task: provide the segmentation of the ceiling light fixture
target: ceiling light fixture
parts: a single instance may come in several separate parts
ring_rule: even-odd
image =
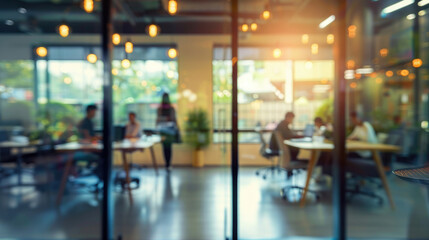
[[[131,63],[129,59],[126,58],[121,61],[121,66],[126,69],[128,69],[131,65]]]
[[[39,57],[43,57],[47,56],[48,51],[47,50],[45,47],[41,46],[41,47],[36,48],[36,53]]]
[[[416,18],[416,15],[414,14],[410,14],[405,17],[409,20],[411,20]]]
[[[257,31],[258,27],[257,23],[251,23],[250,27],[253,32]]]
[[[22,7],[20,8],[18,8],[18,12],[21,14],[26,14],[27,13],[27,9]]]
[[[168,5],[168,10],[169,14],[174,15],[176,14],[178,9],[178,5],[176,0],[169,0]]]
[[[333,34],[329,34],[328,33],[327,38],[326,40],[328,44],[333,44],[334,43],[334,39],[335,39]]]
[[[133,44],[130,39],[125,43],[125,52],[128,53],[132,53],[133,51]]]
[[[303,34],[301,38],[301,42],[304,44],[307,44],[309,41],[309,35],[307,34]]]
[[[326,27],[330,24],[335,20],[335,16],[333,15],[330,16],[324,20],[319,24],[319,28],[322,29]]]
[[[5,24],[9,26],[10,26],[14,25],[14,21],[9,19],[7,19],[6,21],[5,19]]]
[[[58,32],[60,36],[64,37],[64,38],[69,36],[70,32],[70,27],[64,23],[62,24],[58,27]]]
[[[115,45],[119,45],[121,40],[121,38],[120,34],[116,33],[115,32],[112,36],[112,43]]]
[[[247,32],[249,29],[249,25],[247,24],[242,24],[241,29],[242,32]]]
[[[261,17],[262,19],[267,20],[271,18],[271,13],[269,9],[269,5],[267,3],[266,5],[263,12],[262,11]]]
[[[420,6],[421,7],[426,5],[429,4],[429,0],[422,0],[418,2],[418,6]]]
[[[156,37],[160,32],[160,27],[154,23],[151,23],[151,24],[147,26],[146,30],[149,36],[152,37]]]
[[[275,48],[273,51],[273,57],[276,58],[280,58],[282,54],[282,52],[280,48]]]
[[[83,0],[82,5],[83,9],[88,13],[89,13],[93,12],[94,8],[94,1],[92,0]]]
[[[311,45],[311,53],[314,55],[318,54],[318,44],[314,43]]]
[[[393,12],[410,5],[414,3],[414,0],[402,0],[385,8],[381,11],[381,15],[384,16],[388,14]]]
[[[94,64],[95,63],[96,63],[98,59],[96,54],[92,53],[91,53],[87,55],[87,61]]]
[[[178,53],[177,55],[177,50],[174,48],[170,48],[167,53],[169,57],[169,58],[173,59],[177,57]]]

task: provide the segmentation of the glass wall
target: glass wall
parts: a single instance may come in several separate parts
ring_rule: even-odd
[[[427,160],[427,115],[426,64],[428,60],[426,55],[426,13],[427,3],[423,1],[410,1],[398,8],[390,7],[399,1],[381,1],[375,2],[351,1],[347,22],[348,31],[347,42],[348,93],[348,113],[356,112],[360,119],[372,126],[376,137],[373,141],[398,146],[398,151],[381,150],[376,152],[367,153],[357,151],[348,153],[348,164],[347,195],[349,202],[347,206],[348,234],[351,237],[367,239],[378,238],[401,239],[425,239],[429,237],[429,232],[422,224],[429,216],[427,196],[427,188],[417,184],[404,181],[391,174],[392,170],[417,167],[426,164]],[[358,124],[349,116],[349,134]],[[365,171],[358,170],[364,166]],[[377,158],[382,161],[377,164]],[[383,169],[377,171],[377,166]],[[372,232],[375,227],[378,232]]]

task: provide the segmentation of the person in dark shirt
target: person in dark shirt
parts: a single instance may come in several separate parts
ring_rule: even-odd
[[[85,118],[80,121],[77,126],[80,140],[91,142],[95,140],[98,140],[96,136],[95,135],[94,126],[92,120],[95,116],[96,115],[97,107],[96,105],[88,105],[86,109],[86,114]]]
[[[294,131],[289,128],[289,125],[292,124],[295,116],[296,115],[292,112],[287,112],[285,115],[285,119],[280,122],[274,130],[274,131],[271,137],[270,144],[270,149],[273,151],[279,151],[279,145],[277,144],[284,144],[282,143],[277,143],[277,141],[274,134],[275,131],[280,132],[281,136],[282,135],[283,139],[287,140],[298,136]],[[299,152],[299,149],[291,147],[289,147],[290,153],[292,159],[296,159]]]

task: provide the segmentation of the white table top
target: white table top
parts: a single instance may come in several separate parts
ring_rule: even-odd
[[[35,147],[41,145],[39,144],[34,144],[26,142],[21,142],[7,141],[3,141],[5,142],[0,142],[0,148],[18,148]]]
[[[349,151],[368,150],[372,150],[388,152],[395,152],[400,150],[400,147],[394,145],[382,144],[374,144],[366,142],[356,141],[347,141],[346,145],[346,149]],[[314,142],[296,142],[289,140],[285,140],[284,142],[286,145],[302,149],[309,150],[331,151],[335,148],[333,143],[329,143],[323,142],[324,143]]]
[[[72,142],[70,143],[60,144],[55,146],[55,150],[60,151],[77,151],[81,150],[88,151],[100,151],[104,148],[102,143],[87,143]],[[113,149],[116,150],[136,150],[143,149],[151,147],[160,141],[156,141],[130,140],[123,140],[125,141],[118,142],[114,142],[113,145]]]

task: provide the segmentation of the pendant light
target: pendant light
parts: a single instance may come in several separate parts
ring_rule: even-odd
[[[275,48],[273,51],[273,57],[276,58],[280,58],[282,54],[282,52],[280,48]]]
[[[151,24],[147,26],[146,30],[149,36],[152,37],[156,37],[160,32],[160,27],[154,23],[151,23]]]
[[[131,63],[129,59],[128,58],[124,58],[121,62],[121,66],[126,69],[128,69],[131,65]]]
[[[84,10],[88,13],[89,13],[93,12],[94,8],[94,1],[92,0],[83,0],[82,2],[82,6]]]
[[[268,4],[267,3],[264,9],[264,10],[261,15],[262,19],[267,20],[271,18],[271,12]]]
[[[125,44],[125,52],[128,53],[132,53],[133,51],[133,44],[129,38]]]
[[[169,0],[168,3],[168,11],[170,15],[174,15],[176,14],[178,9],[178,5],[176,0]]]
[[[121,41],[121,37],[119,33],[114,33],[112,36],[112,43],[115,45],[119,45]]]
[[[64,38],[69,36],[70,32],[71,31],[69,26],[65,23],[62,23],[62,24],[58,26],[58,32],[61,37],[65,37]]]
[[[48,52],[46,48],[42,46],[38,47],[36,49],[36,54],[40,57],[46,57]]]
[[[251,23],[250,27],[251,31],[255,32],[256,30],[257,32],[258,26],[256,22],[252,22],[254,23]]]
[[[173,59],[177,57],[178,54],[176,48],[173,47],[169,49],[167,53],[169,57],[169,58]]]

